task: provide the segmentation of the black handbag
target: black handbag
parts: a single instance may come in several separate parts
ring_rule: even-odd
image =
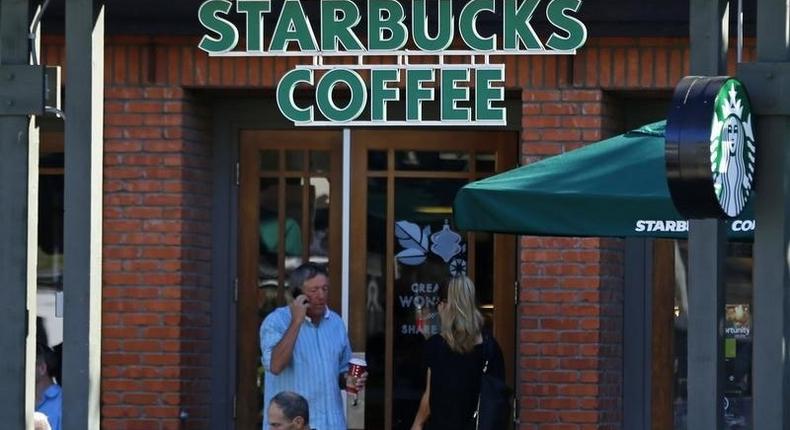
[[[508,420],[510,416],[511,400],[511,391],[504,381],[498,377],[488,373],[489,362],[493,357],[492,349],[494,340],[489,338],[484,338],[483,346],[484,362],[481,375],[480,393],[479,395],[477,409],[474,416],[476,430],[502,430],[508,428]]]

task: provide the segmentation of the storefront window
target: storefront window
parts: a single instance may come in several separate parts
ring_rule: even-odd
[[[752,362],[752,243],[729,243],[725,268],[725,312],[724,347],[725,366],[724,405],[724,422],[727,430],[752,430],[752,382],[751,378]],[[673,362],[674,380],[673,386],[674,400],[674,429],[679,430],[687,430],[687,385],[688,375],[687,371],[688,293],[687,273],[688,269],[687,241],[676,241],[674,245],[675,281]]]
[[[504,138],[498,152],[492,152],[490,141],[499,135],[457,133],[454,139],[434,132],[405,132],[387,134],[393,141],[385,143],[379,135],[352,134],[352,142],[360,147],[360,159],[366,168],[359,172],[366,175],[364,199],[365,215],[364,262],[365,272],[358,282],[365,283],[367,296],[359,301],[365,308],[363,337],[369,374],[365,397],[365,428],[410,429],[425,385],[426,372],[423,363],[423,345],[429,337],[440,332],[441,327],[437,309],[441,289],[453,275],[468,275],[476,283],[477,299],[489,329],[496,327],[506,333],[504,314],[512,316],[512,291],[494,286],[510,284],[497,269],[496,261],[514,261],[512,244],[502,244],[501,237],[488,233],[458,231],[454,225],[453,200],[458,190],[469,182],[489,175],[513,162],[504,162],[507,144]],[[515,267],[502,264],[503,272],[513,273]],[[354,331],[357,323],[351,318],[350,331]]]
[[[39,164],[37,281],[37,313],[40,323],[38,327],[38,340],[45,340],[49,347],[55,347],[63,342],[63,317],[62,313],[64,248],[63,223],[64,209],[64,160],[62,132],[43,132],[41,138],[41,150]]]

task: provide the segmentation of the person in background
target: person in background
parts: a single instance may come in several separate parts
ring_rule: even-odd
[[[440,301],[438,308],[441,324],[440,333],[429,338],[424,349],[424,365],[426,369],[426,379],[425,388],[411,430],[462,430],[475,428],[474,415],[477,407],[482,369],[484,364],[484,342],[490,342],[490,351],[488,373],[504,380],[504,360],[500,347],[493,338],[482,333],[483,318],[475,303],[475,285],[466,275],[452,278],[446,287],[440,290]]]
[[[33,420],[34,426],[34,430],[52,430],[48,420],[47,416],[40,412],[34,412]]]
[[[347,387],[355,387],[359,390],[364,388],[366,373],[360,378],[352,378],[347,373],[351,356],[351,349],[346,328],[340,316],[327,308],[329,279],[323,266],[306,262],[291,273],[289,279],[290,294],[293,299],[289,305],[275,309],[265,318],[260,329],[260,344],[264,371],[264,405],[269,404],[274,395],[282,391],[294,391],[304,396],[312,407],[312,425],[318,430],[347,430],[341,391]],[[264,414],[263,429],[269,428],[268,414]]]
[[[46,345],[37,343],[35,377],[36,411],[46,415],[52,430],[61,430],[62,402],[62,390],[55,380],[55,373],[59,367],[58,360],[56,354]]]
[[[309,430],[309,407],[306,399],[295,392],[285,391],[275,395],[271,400],[268,412],[269,430]]]

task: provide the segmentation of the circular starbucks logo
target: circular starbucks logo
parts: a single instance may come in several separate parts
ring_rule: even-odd
[[[686,76],[676,86],[668,114],[665,132],[665,163],[668,186],[673,204],[680,214],[690,219],[719,218],[731,218],[739,215],[749,199],[755,178],[756,148],[754,130],[754,119],[746,90],[737,79],[725,76]]]
[[[710,139],[711,167],[715,195],[722,210],[728,217],[735,217],[742,211],[750,195],[754,178],[756,151],[751,108],[743,86],[738,80],[728,79],[720,89],[715,100]]]

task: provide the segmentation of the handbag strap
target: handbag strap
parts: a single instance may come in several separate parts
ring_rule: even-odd
[[[487,374],[488,367],[490,355],[491,341],[490,337],[484,334],[482,344],[484,364],[483,365],[481,375],[481,380],[483,375]],[[480,399],[481,395],[478,393],[478,399],[476,408],[473,417],[475,424],[475,430],[479,429],[479,419]]]
[[[491,354],[491,340],[489,336],[483,335],[483,340],[482,344],[484,364],[482,370],[482,374],[486,374],[488,369],[488,365],[490,360]]]

